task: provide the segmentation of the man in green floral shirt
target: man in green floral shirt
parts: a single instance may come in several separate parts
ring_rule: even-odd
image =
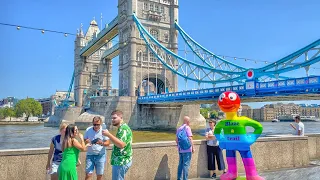
[[[116,110],[111,113],[113,126],[119,127],[116,136],[112,135],[108,130],[103,130],[103,135],[109,137],[109,138],[114,144],[112,153],[111,157],[112,173],[112,180],[124,180],[125,175],[129,168],[132,164],[132,132],[130,128],[127,124],[123,122],[123,112],[118,110]]]

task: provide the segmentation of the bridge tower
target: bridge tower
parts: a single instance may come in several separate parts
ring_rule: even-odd
[[[118,21],[120,53],[119,54],[119,96],[132,96],[143,95],[147,93],[161,94],[166,91],[173,92],[177,91],[177,76],[167,69],[153,56],[152,52],[148,50],[136,26],[131,15],[135,13],[144,26],[148,29],[151,34],[156,38],[165,46],[176,54],[178,49],[177,38],[177,32],[174,27],[174,21],[178,19],[178,0],[118,0]]]
[[[83,47],[87,45],[90,40],[97,36],[100,31],[97,22],[94,20],[92,20],[87,31],[85,35],[84,35],[81,24],[80,30],[77,34],[75,41],[75,46],[74,68],[75,72],[74,77],[75,75],[74,84],[74,94],[75,98],[76,106],[81,107],[87,104],[83,104],[89,96],[93,95],[98,96],[103,96],[106,92],[108,81],[110,85],[111,77],[108,76],[108,65],[109,65],[106,61],[101,59],[103,53],[111,44],[107,44],[91,55],[87,57],[80,57],[80,51]]]

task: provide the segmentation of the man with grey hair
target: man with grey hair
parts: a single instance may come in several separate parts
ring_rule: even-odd
[[[109,145],[110,141],[108,137],[104,136],[103,136],[102,132],[103,128],[102,127],[103,123],[101,117],[97,116],[95,116],[92,121],[93,125],[86,130],[84,138],[86,144],[91,144],[91,146],[89,146],[87,150],[86,161],[86,175],[85,179],[87,180],[91,180],[94,169],[96,170],[97,180],[102,180],[102,176],[103,176],[106,159],[106,149],[105,147]]]
[[[192,136],[192,132],[190,126],[190,117],[188,116],[184,116],[183,121],[183,125],[177,129],[176,138],[176,142],[178,147],[179,157],[179,161],[177,177],[178,180],[181,180],[182,175],[183,176],[183,180],[187,180],[188,178],[188,171],[190,166],[190,162],[192,157],[192,153],[194,153],[194,148]]]

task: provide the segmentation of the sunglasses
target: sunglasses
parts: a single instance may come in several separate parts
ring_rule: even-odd
[[[93,124],[93,126],[100,126],[102,124]]]

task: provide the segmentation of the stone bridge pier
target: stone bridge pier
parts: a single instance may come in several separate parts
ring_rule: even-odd
[[[192,129],[204,129],[206,121],[200,114],[200,105],[196,104],[188,105],[175,104],[151,105],[141,105],[137,104],[137,97],[122,96],[116,97],[106,96],[108,97],[97,97],[91,100],[91,106],[90,111],[94,114],[100,115],[104,116],[107,127],[111,129],[113,128],[111,122],[111,112],[117,109],[123,111],[124,115],[124,121],[129,124],[132,129],[175,129],[183,123],[183,117],[187,115],[191,118],[191,125],[190,125]],[[92,118],[87,120],[88,125],[91,124]],[[81,122],[84,123],[84,119],[81,119]],[[79,122],[77,119],[76,124]]]

